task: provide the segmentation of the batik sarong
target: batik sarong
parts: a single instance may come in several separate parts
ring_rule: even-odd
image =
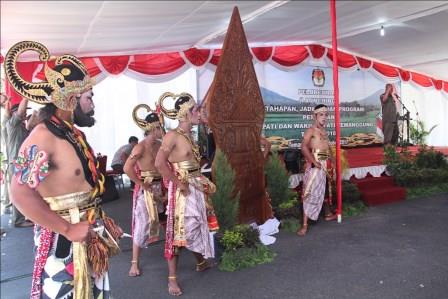
[[[82,243],[69,241],[63,235],[55,233],[44,227],[35,226],[35,237],[36,255],[32,281],[32,285],[31,298],[87,298],[98,298],[105,299],[110,298],[110,290],[108,274],[107,271],[100,276],[91,273],[87,255],[87,245]],[[91,191],[87,192],[81,192],[54,197],[44,199],[49,205],[52,210],[56,211],[64,218],[71,223],[75,223],[86,220],[88,213],[96,208],[97,202],[90,199]]]
[[[144,188],[140,185],[136,185],[134,190],[133,203],[132,235],[134,244],[142,248],[149,244],[159,240],[159,230],[160,224],[158,214],[164,211],[163,202],[163,195],[160,174],[147,171],[141,171],[141,177],[142,181],[152,182],[152,186],[151,191],[144,190]]]
[[[330,167],[329,155],[329,151],[313,150],[313,154],[316,160],[321,164],[321,168],[313,167],[311,163],[306,168],[303,181],[303,193],[302,197],[303,203],[303,209],[306,216],[313,220],[317,220],[323,205],[327,183],[327,178],[330,179],[329,171]],[[329,194],[331,197],[331,190],[329,190]]]
[[[184,161],[182,162],[173,163],[174,170],[181,181],[188,183],[190,193],[186,196],[171,182],[169,182],[168,191],[168,216],[165,251],[165,257],[169,259],[173,256],[176,247],[185,247],[191,251],[202,254],[206,259],[214,256],[209,231],[207,216],[208,194],[214,193],[216,189],[215,185],[200,173],[200,169],[199,164],[195,161]]]

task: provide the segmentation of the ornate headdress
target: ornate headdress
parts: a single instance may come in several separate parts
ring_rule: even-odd
[[[53,103],[57,108],[68,111],[73,111],[77,103],[76,95],[80,94],[93,87],[93,82],[89,75],[83,63],[76,57],[72,55],[63,55],[56,58],[54,70],[47,65],[50,58],[49,50],[43,45],[37,42],[29,41],[23,41],[12,46],[6,55],[4,65],[6,77],[16,91],[22,96],[40,104],[46,104]],[[29,50],[33,50],[39,53],[39,59],[45,63],[44,69],[46,81],[35,83],[26,81],[21,77],[16,68],[16,63],[20,54]]]
[[[322,112],[328,112],[328,107],[326,106],[322,106],[314,110],[314,114],[316,114]]]
[[[134,121],[137,125],[138,126],[145,131],[151,131],[156,128],[159,127],[163,129],[164,120],[162,114],[158,114],[156,111],[151,109],[148,105],[144,104],[138,104],[133,110],[132,116]],[[139,118],[137,114],[138,110],[142,109],[143,107],[149,114],[145,117],[147,118],[143,119]]]
[[[184,120],[189,110],[196,105],[196,103],[192,95],[186,93],[176,94],[169,92],[164,92],[159,99],[159,105],[163,114],[167,117],[171,119],[176,119],[180,120]],[[164,100],[168,98],[172,98],[175,102],[175,109],[167,109],[163,104]]]

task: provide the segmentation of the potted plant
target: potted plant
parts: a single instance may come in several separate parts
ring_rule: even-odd
[[[277,153],[273,153],[266,164],[265,169],[267,184],[267,188],[269,195],[271,199],[271,203],[274,213],[277,218],[281,219],[284,214],[295,213],[292,210],[295,210],[298,203],[297,200],[297,193],[293,191],[289,188],[289,175],[285,167],[279,158]],[[291,209],[291,211],[286,210]]]
[[[225,231],[230,229],[236,225],[237,223],[239,208],[239,193],[235,195],[234,183],[235,177],[235,173],[223,152],[218,149],[215,154],[213,165],[214,170],[213,175],[214,182],[216,185],[216,192],[211,197],[215,213],[219,223],[219,231],[214,235],[215,257],[219,260],[224,249],[222,246],[220,241]]]
[[[221,151],[217,150],[213,164],[214,168],[213,175],[217,190],[211,197],[215,213],[218,219],[219,225],[219,231],[214,235],[215,257],[220,263],[219,268],[224,271],[233,271],[263,263],[272,261],[275,254],[269,250],[266,246],[261,243],[258,229],[252,227],[246,224],[237,224],[239,209],[239,194],[234,190],[234,185],[235,174],[226,157]]]

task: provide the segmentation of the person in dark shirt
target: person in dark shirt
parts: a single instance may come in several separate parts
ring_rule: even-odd
[[[396,145],[398,140],[399,133],[397,121],[397,113],[396,102],[398,101],[395,86],[389,83],[390,84],[386,84],[385,91],[380,97],[382,108],[382,129],[384,137],[383,145]]]

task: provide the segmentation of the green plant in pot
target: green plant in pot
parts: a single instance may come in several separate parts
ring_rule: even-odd
[[[269,248],[261,243],[258,229],[257,229],[245,224],[235,226],[232,230],[226,230],[220,242],[225,249],[220,262],[219,269],[223,271],[232,271],[255,266],[261,264],[267,263],[272,261],[276,254],[269,249]]]
[[[289,187],[289,175],[284,165],[275,152],[269,158],[265,166],[265,171],[267,179],[267,189],[271,199],[271,204],[273,208],[276,215],[281,214],[280,210],[294,208],[294,203],[289,202],[297,195]],[[287,207],[284,205],[287,204]]]
[[[271,261],[275,254],[268,249],[265,245],[261,244],[258,230],[246,224],[237,225],[239,210],[239,194],[235,189],[235,174],[223,152],[219,150],[217,150],[213,164],[213,178],[218,190],[211,197],[220,228],[215,235],[215,256],[220,262],[219,269],[226,271],[233,271],[244,268]]]
[[[236,193],[235,188],[235,173],[223,152],[218,149],[215,154],[213,165],[213,179],[216,186],[216,192],[211,197],[214,209],[219,225],[220,229],[215,235],[215,251],[217,259],[219,259],[221,254],[224,249],[221,244],[220,240],[221,240],[225,231],[230,230],[237,224],[239,209],[239,193]]]
[[[438,125],[435,125],[431,127],[428,131],[426,130],[424,122],[420,120],[416,120],[415,124],[411,123],[409,127],[410,131],[410,137],[412,141],[418,145],[421,145],[426,144],[426,139],[431,133]]]
[[[241,225],[237,225],[234,227],[234,231],[241,234],[243,239],[244,247],[248,247],[251,248],[255,247],[260,244],[261,244],[260,239],[260,235],[259,230],[247,224],[239,224]]]

